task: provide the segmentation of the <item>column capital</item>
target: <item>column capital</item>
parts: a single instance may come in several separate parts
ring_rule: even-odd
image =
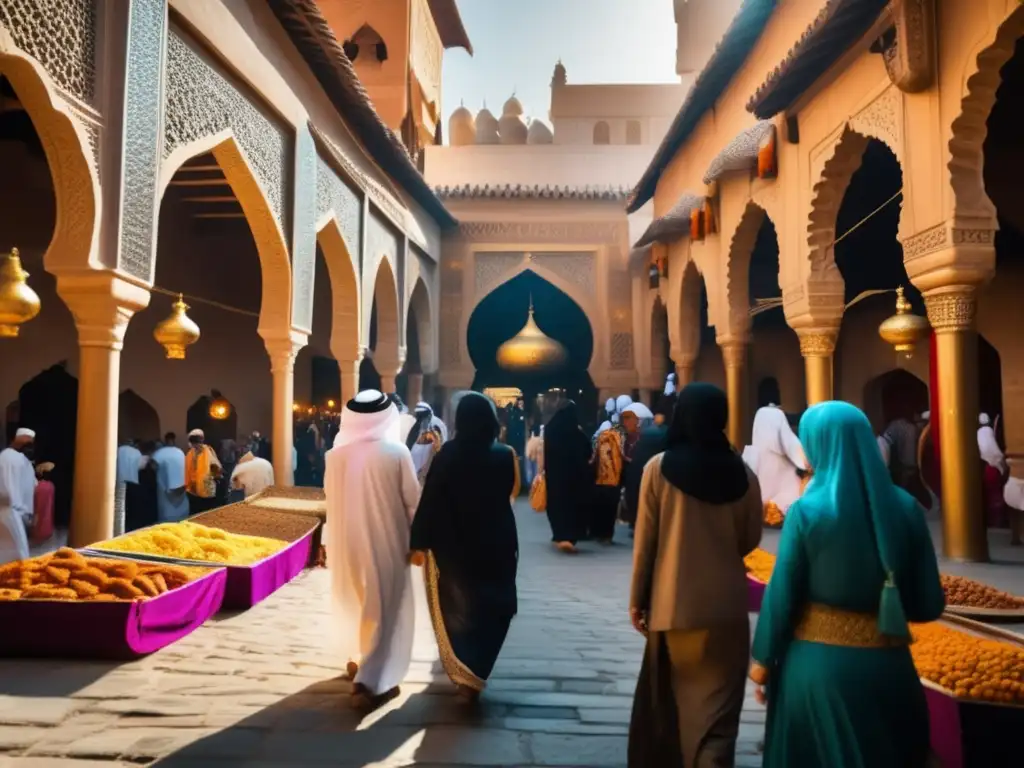
[[[924,299],[929,322],[936,334],[968,331],[974,329],[977,305],[976,287],[972,285],[960,285],[936,289],[924,294]]]
[[[135,313],[148,306],[151,295],[149,290],[140,284],[129,280],[112,271],[85,270],[78,272],[61,272],[57,274],[57,292],[74,317],[81,347],[99,347],[121,351],[128,323]]]
[[[838,329],[825,328],[817,329],[801,329],[798,333],[801,355],[805,357],[832,357],[835,351],[838,335]]]
[[[958,285],[983,285],[995,275],[995,234],[998,227],[995,221],[987,217],[977,218],[971,217],[948,220],[903,239],[902,244],[907,273],[912,283],[923,293]]]
[[[750,342],[749,338],[738,336],[729,336],[716,339],[716,342],[720,349],[722,354],[724,363],[726,367],[733,367],[743,365],[746,359],[747,350]]]
[[[287,333],[277,334],[268,333],[263,336],[266,349],[271,360],[271,372],[286,371],[292,371],[298,352],[308,343],[308,334],[294,330]]]

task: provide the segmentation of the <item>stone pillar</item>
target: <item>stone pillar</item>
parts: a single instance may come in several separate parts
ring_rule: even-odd
[[[79,380],[76,429],[75,464],[72,510],[68,543],[76,549],[113,536],[117,441],[120,357],[127,325],[133,314],[149,305],[150,296],[148,290],[108,272],[95,271],[74,275],[58,275],[57,291],[74,316],[79,340]]]
[[[341,397],[342,403],[349,401],[359,392],[359,373],[361,365],[361,360],[354,361],[339,361],[339,366],[341,381]]]
[[[972,286],[955,286],[927,292],[925,298],[928,318],[936,335],[936,344],[939,414],[939,431],[943,524],[943,548],[945,556],[959,560],[981,562],[988,560],[987,532],[983,506],[982,481],[977,435],[979,405],[978,344],[975,326],[976,294]]]
[[[273,382],[273,402],[272,460],[274,471],[275,484],[285,486],[292,486],[294,482],[293,472],[294,422],[293,410],[294,394],[294,365],[296,356],[306,342],[306,335],[295,332],[285,337],[265,339],[266,348],[270,357]]]
[[[414,409],[416,404],[424,399],[423,394],[423,373],[410,373],[407,377],[407,405],[410,409]]]
[[[675,369],[677,380],[677,392],[694,381],[695,369],[695,359],[684,360],[676,362]]]
[[[389,375],[381,374],[381,391],[385,394],[394,394],[396,391],[396,375]]]
[[[747,415],[749,397],[747,360],[749,345],[746,340],[736,339],[718,341],[724,361],[729,412],[727,432],[730,442],[737,450],[742,450],[746,443]]]
[[[839,329],[815,329],[798,332],[801,352],[805,362],[806,396],[808,407],[818,403],[834,399],[833,370],[833,358]]]

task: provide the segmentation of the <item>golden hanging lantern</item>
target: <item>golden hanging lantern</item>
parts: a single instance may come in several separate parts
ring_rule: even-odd
[[[225,398],[218,396],[211,401],[208,411],[210,417],[215,420],[225,420],[229,418],[231,411],[231,405]]]
[[[172,314],[156,326],[153,334],[156,341],[164,347],[166,352],[166,359],[185,360],[186,348],[200,339],[200,330],[197,324],[188,317],[186,312],[190,307],[183,302],[183,297],[180,293],[177,300],[172,306]]]
[[[501,368],[512,371],[528,372],[556,366],[564,362],[567,356],[566,349],[562,344],[546,335],[537,325],[534,319],[534,309],[531,300],[527,322],[516,336],[506,341],[498,348],[496,359]]]
[[[18,248],[13,248],[9,253],[3,256],[0,265],[0,338],[18,338],[21,325],[33,319],[40,311],[41,303],[37,294],[27,283],[28,274],[22,267]]]
[[[896,314],[883,321],[879,327],[879,334],[882,339],[894,347],[896,353],[904,353],[907,357],[911,357],[915,349],[915,345],[928,337],[932,329],[927,319],[912,312],[911,303],[905,298],[903,286],[896,288],[897,295],[896,306]]]

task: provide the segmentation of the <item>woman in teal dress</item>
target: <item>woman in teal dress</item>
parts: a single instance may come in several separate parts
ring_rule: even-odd
[[[799,435],[813,475],[803,497],[791,506],[782,532],[776,564],[763,601],[752,651],[751,680],[767,689],[768,708],[763,768],[921,768],[929,759],[929,720],[925,696],[911,657],[909,623],[937,620],[945,606],[934,550],[920,505],[907,493],[891,483],[866,416],[848,403],[828,402],[811,407],[800,421]]]

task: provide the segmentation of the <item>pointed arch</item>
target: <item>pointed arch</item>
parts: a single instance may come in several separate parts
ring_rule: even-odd
[[[670,330],[675,325],[676,337],[673,341],[673,357],[677,363],[681,360],[695,360],[700,351],[702,326],[701,321],[701,293],[704,286],[704,279],[695,262],[690,258],[683,269],[675,311],[674,323],[672,320],[672,307],[669,305],[670,319]]]
[[[158,206],[162,202],[168,186],[180,167],[188,160],[208,152],[215,158],[240,205],[253,237],[260,260],[262,285],[260,317],[258,330],[263,339],[287,337],[291,330],[292,281],[290,258],[286,240],[271,206],[243,150],[229,129],[176,148],[166,159],[162,167],[158,192]]]
[[[766,211],[751,200],[746,206],[730,242],[725,269],[728,328],[719,329],[724,335],[741,337],[749,331],[751,323],[750,312],[750,269],[753,253],[761,227],[768,218]]]
[[[337,217],[333,211],[328,211],[317,225],[317,242],[323,254],[331,287],[332,307],[332,319],[330,339],[331,354],[340,362],[356,362],[360,357],[361,298],[356,263],[345,242]]]
[[[1024,8],[1018,4],[969,57],[964,80],[964,91],[959,114],[952,122],[947,166],[952,193],[952,214],[957,219],[971,219],[987,221],[993,231],[997,228],[996,209],[986,191],[983,175],[984,169],[984,145],[987,134],[987,121],[996,101],[997,92],[1002,80],[1001,70],[1014,54],[1017,41],[1024,36]]]
[[[364,338],[369,339],[369,326],[373,303],[375,304],[377,324],[376,344],[373,350],[374,365],[382,376],[395,376],[403,362],[401,351],[399,297],[396,277],[389,259],[382,256],[377,265],[371,297],[371,312],[363,313]]]
[[[421,369],[426,373],[432,373],[436,371],[438,364],[438,356],[436,340],[436,333],[434,333],[433,308],[429,290],[424,279],[418,278],[410,296],[407,309],[407,323],[415,320],[419,347],[418,353]]]
[[[44,266],[48,272],[54,273],[62,269],[74,270],[103,268],[98,252],[99,187],[89,130],[80,118],[76,117],[58,93],[49,76],[37,62],[18,48],[6,28],[0,25],[0,71],[11,83],[34,126],[42,144],[52,178],[57,210],[56,225],[50,242],[44,254]]]

